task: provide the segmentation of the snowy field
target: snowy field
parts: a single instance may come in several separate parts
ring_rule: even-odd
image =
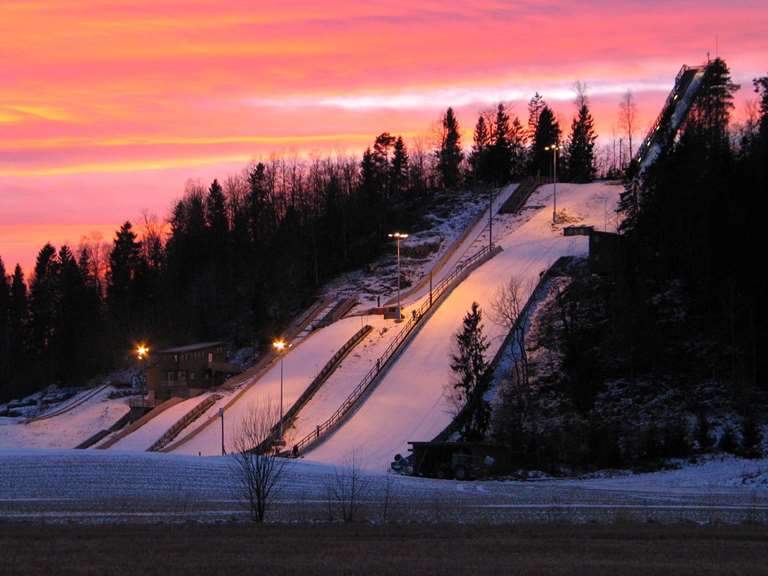
[[[541,275],[559,256],[586,255],[588,245],[586,237],[564,237],[560,226],[553,227],[551,222],[553,187],[541,186],[529,200],[521,215],[499,216],[495,226],[495,242],[502,246],[503,251],[476,270],[447,297],[391,368],[368,399],[339,430],[307,455],[307,459],[340,465],[352,451],[358,455],[363,466],[370,469],[379,469],[388,464],[396,453],[408,454],[408,441],[430,441],[452,421],[452,407],[444,396],[452,377],[448,361],[454,345],[454,336],[472,303],[477,301],[485,314],[485,331],[490,343],[488,358],[492,357],[506,336],[506,329],[493,323],[489,315],[492,302],[500,286],[514,276],[522,285],[525,299]],[[558,210],[566,214],[569,224],[593,225],[600,230],[604,227],[606,213],[612,214],[622,188],[616,185],[595,183],[587,185],[558,184]]]
[[[735,522],[768,520],[768,460],[744,461],[732,459],[709,459],[702,463],[664,472],[575,480],[562,480],[463,482],[405,477],[379,472],[365,472],[360,479],[364,488],[360,499],[372,514],[387,501],[394,518],[403,521],[472,521],[483,522],[534,521],[566,521],[577,522],[637,519],[677,522],[682,520]],[[191,519],[214,521],[241,518],[244,514],[235,474],[227,457],[205,457],[113,451],[38,450],[0,450],[0,518],[17,520],[28,519],[148,522]],[[288,521],[322,519],[329,486],[349,470],[305,461],[289,461],[271,518]]]

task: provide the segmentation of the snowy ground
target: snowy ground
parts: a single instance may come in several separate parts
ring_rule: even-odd
[[[72,448],[102,430],[110,427],[129,411],[127,397],[110,400],[109,396],[115,389],[109,385],[84,403],[58,416],[26,423],[20,419],[1,419],[0,424],[0,448]],[[77,396],[64,403],[68,405],[78,400]],[[91,390],[80,393],[84,396]],[[48,413],[58,408],[52,407]]]
[[[768,521],[768,460],[745,461],[732,459],[710,459],[702,463],[659,473],[572,480],[462,482],[405,477],[379,472],[365,472],[360,479],[364,489],[359,499],[373,516],[387,502],[393,519],[400,521],[452,521],[505,522],[523,520],[583,522],[637,519],[666,521],[729,522]],[[227,457],[201,457],[116,451],[32,450],[0,450],[0,519],[83,520],[101,522],[124,521],[163,521],[192,518],[213,521],[244,516],[236,476]],[[288,461],[285,480],[278,494],[272,519],[291,521],[323,520],[329,485],[348,475],[348,470],[306,461]]]
[[[585,255],[588,247],[586,237],[564,237],[560,226],[551,225],[553,187],[549,185],[539,188],[531,198],[522,214],[500,217],[495,225],[495,241],[502,246],[503,251],[476,270],[449,295],[384,377],[373,393],[345,424],[322,444],[307,454],[308,459],[340,465],[353,451],[366,468],[378,469],[390,462],[396,453],[408,454],[408,441],[430,441],[452,421],[452,408],[444,393],[452,378],[448,360],[453,349],[455,332],[474,301],[485,311],[485,331],[490,343],[487,354],[491,358],[505,338],[506,330],[492,322],[488,313],[498,288],[513,276],[522,284],[525,299],[542,274],[558,257],[569,255]],[[569,224],[587,224],[603,229],[606,212],[611,214],[622,187],[601,183],[586,185],[558,184],[558,209],[567,219]]]

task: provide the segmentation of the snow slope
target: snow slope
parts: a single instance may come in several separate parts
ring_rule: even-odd
[[[130,410],[126,398],[110,400],[108,396],[115,389],[110,386],[76,407],[60,415],[28,423],[0,423],[0,448],[72,448],[102,430],[110,427]]]
[[[504,329],[494,324],[487,313],[498,288],[512,276],[516,277],[529,292],[540,276],[559,256],[586,254],[587,237],[564,237],[560,228],[551,225],[552,185],[538,188],[521,215],[500,217],[496,226],[499,234],[495,241],[503,247],[502,252],[475,271],[450,294],[384,377],[374,392],[340,429],[307,455],[308,459],[341,465],[353,452],[366,468],[379,469],[390,461],[396,453],[407,454],[408,441],[432,439],[449,424],[452,418],[452,409],[444,397],[445,386],[450,385],[452,377],[449,365],[449,357],[454,345],[454,335],[472,302],[478,302],[485,313],[485,328],[490,344],[487,354],[491,358],[500,345],[505,335]],[[606,208],[612,211],[622,187],[601,183],[586,185],[558,184],[558,208],[565,211],[570,223],[590,224],[602,229]]]
[[[146,423],[131,434],[122,438],[110,447],[110,449],[121,450],[148,450],[152,444],[156,441],[177,421],[203,401],[204,401],[208,394],[190,398],[171,407]]]
[[[381,355],[393,337],[401,329],[401,325],[366,317],[366,322],[373,325],[375,329],[357,349],[341,364],[304,408],[299,413],[292,427],[285,434],[286,444],[289,448],[307,435],[314,433],[317,426],[327,420],[351,393]],[[460,261],[473,254],[488,243],[488,210],[486,209],[471,229],[467,231],[463,239],[455,238],[456,244],[443,253],[443,260],[433,273],[433,285],[449,275]],[[429,296],[429,283],[416,287],[401,297],[406,315],[419,306]],[[514,190],[517,185],[510,185],[497,195],[494,205],[495,213]]]
[[[361,317],[343,319],[327,327],[313,333],[298,346],[287,352],[283,358],[284,367],[283,384],[283,402],[285,411],[294,403],[316,375],[339,348],[361,328]],[[228,450],[242,420],[253,406],[266,401],[279,405],[280,395],[280,362],[276,362],[265,374],[246,391],[244,395],[225,412],[225,445]],[[174,452],[186,454],[218,455],[221,451],[221,430],[219,421],[214,421],[198,434],[177,448]],[[175,420],[172,415],[166,417],[164,412],[158,416],[157,428],[168,423],[167,429]],[[216,413],[219,407],[215,407],[198,420],[203,423],[211,412]],[[217,406],[225,405],[231,395],[218,402]]]

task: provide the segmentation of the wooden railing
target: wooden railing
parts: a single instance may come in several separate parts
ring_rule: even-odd
[[[364,339],[373,329],[370,325],[365,325],[352,336],[333,356],[325,365],[298,399],[285,414],[282,420],[282,429],[285,430],[290,427],[299,412],[311,399],[323,384],[358,343]],[[281,427],[279,421],[272,429],[269,437],[256,448],[256,452],[264,452],[272,449],[279,437]]]
[[[193,408],[177,421],[155,442],[148,448],[148,451],[159,451],[176,438],[178,434],[201,416],[214,404],[223,397],[219,394],[212,394]]]
[[[315,430],[298,441],[287,455],[300,455],[337,428],[344,419],[367,393],[372,390],[380,375],[384,372],[388,365],[397,355],[410,336],[423,320],[432,307],[438,307],[440,299],[472,269],[499,252],[502,248],[485,246],[481,250],[459,263],[451,273],[434,287],[428,298],[416,309],[416,313],[408,319],[403,327],[379,357],[371,368],[348,396],[331,416],[323,422],[317,425]]]

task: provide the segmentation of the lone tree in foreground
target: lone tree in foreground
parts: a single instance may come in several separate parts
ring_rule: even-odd
[[[489,370],[484,354],[488,347],[488,343],[483,333],[482,314],[478,304],[473,302],[471,309],[464,318],[462,329],[456,334],[457,352],[452,354],[451,368],[456,377],[453,387],[453,399],[458,410],[461,423],[461,436],[463,440],[477,440],[483,438],[487,429],[490,417],[490,405],[482,396],[488,387]]]
[[[276,452],[270,450],[260,454],[256,452],[256,447],[261,445],[271,437],[273,429],[279,418],[279,411],[273,403],[267,401],[253,406],[242,420],[234,438],[231,451],[232,465],[239,482],[240,494],[248,503],[252,521],[263,522],[270,499],[278,491],[283,479],[283,474],[287,459],[278,456]]]

